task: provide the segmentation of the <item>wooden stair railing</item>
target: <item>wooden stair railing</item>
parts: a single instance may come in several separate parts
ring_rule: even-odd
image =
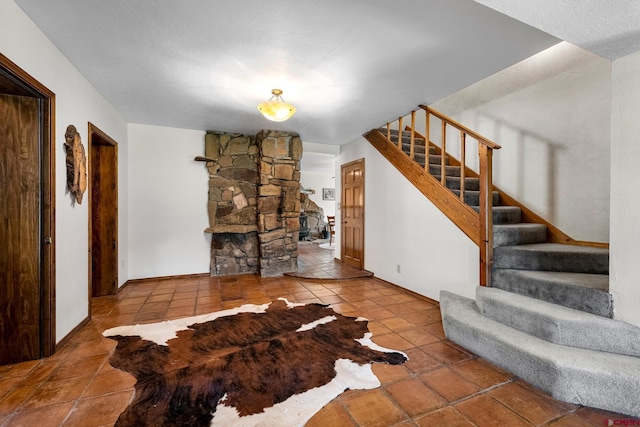
[[[409,156],[402,149],[403,130],[403,117],[397,119],[398,137],[396,142],[392,141],[392,122],[386,124],[386,138],[378,131],[372,131],[363,135],[408,178],[413,182],[422,181],[421,191],[435,204],[473,241],[480,247],[480,286],[490,286],[493,260],[493,238],[492,205],[493,184],[492,179],[492,165],[493,151],[502,147],[452,119],[426,106],[419,106],[426,111],[425,134],[429,135],[431,116],[435,117],[441,121],[441,142],[435,154],[440,154],[440,176],[438,180],[429,170],[429,146],[433,144],[427,137],[425,141],[425,169],[419,172],[420,166],[414,161],[416,133],[415,128],[415,111],[411,111],[411,126]],[[480,196],[479,213],[464,203],[466,168],[466,147],[469,139],[477,141],[479,161],[479,184]],[[460,172],[459,197],[447,188],[446,164],[447,160],[447,126],[458,129],[460,137]]]

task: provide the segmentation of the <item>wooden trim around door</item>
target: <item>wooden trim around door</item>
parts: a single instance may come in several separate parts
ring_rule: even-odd
[[[55,94],[6,57],[0,53],[0,71],[15,83],[13,89],[20,89],[18,95],[35,97],[39,99],[39,103],[42,127],[41,132],[41,187],[42,191],[41,198],[41,258],[42,266],[41,279],[42,295],[41,318],[42,325],[41,352],[44,357],[51,356],[56,350],[55,282],[55,250],[56,246],[55,229]]]
[[[93,243],[93,221],[92,214],[93,210],[92,185],[92,158],[94,147],[100,145],[114,147],[115,153],[115,162],[117,167],[118,161],[118,143],[107,134],[92,123],[88,121],[88,140],[87,144],[88,154],[87,164],[89,201],[88,208],[89,213],[88,230],[88,309],[89,317],[91,317],[91,302],[93,295],[93,274],[92,259],[93,255],[92,251]],[[118,199],[118,174],[115,175],[115,198]],[[116,206],[116,223],[116,237],[118,233],[118,215]],[[116,260],[116,268],[118,261],[118,245],[116,244],[115,252]],[[118,290],[117,278],[116,280],[114,295]],[[116,270],[116,279],[119,273]]]

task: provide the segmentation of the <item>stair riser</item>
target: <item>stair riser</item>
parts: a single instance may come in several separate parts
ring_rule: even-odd
[[[427,148],[423,145],[414,145],[414,153],[417,154],[424,156],[426,149]],[[410,152],[410,144],[403,144],[402,146],[402,150],[408,155]]]
[[[510,227],[502,226],[499,224],[494,224],[493,233],[493,245],[494,247],[521,245],[526,244],[541,243],[546,241],[547,228],[543,225],[535,224],[525,224],[521,227]]]
[[[516,207],[494,207],[492,211],[492,218],[494,224],[516,224],[521,222],[521,210]],[[479,212],[479,206],[471,206],[477,212]]]
[[[475,191],[479,191],[479,178],[465,178],[465,191],[468,190]],[[448,189],[453,190],[460,190],[460,177],[446,177],[446,185]],[[439,182],[440,180],[440,175],[433,175]]]
[[[460,177],[460,167],[458,166],[446,166],[445,169],[445,176],[452,177]],[[429,173],[433,175],[440,175],[441,169],[442,168],[438,165],[431,165],[430,163],[429,168]]]
[[[530,251],[520,251],[512,249],[518,247],[501,247],[494,250],[494,268],[499,269],[510,269],[565,272],[585,273],[596,274],[609,274],[609,259],[608,255],[595,254],[575,252],[564,252],[560,253],[543,251],[538,252]]]
[[[470,191],[465,191],[464,199],[465,203],[471,206],[479,206],[480,202],[480,196],[479,191],[474,191],[468,190]],[[493,192],[492,197],[493,195],[492,202],[493,206],[498,205],[499,203],[499,192]],[[459,191],[457,190],[452,191],[459,197]]]
[[[609,318],[613,318],[613,302],[610,293],[577,284],[570,284],[558,281],[544,280],[524,276],[518,271],[495,269],[492,273],[492,286],[507,291],[559,305],[592,314]]]
[[[477,287],[476,292],[476,303],[482,315],[514,328],[552,343],[574,347],[627,355],[638,357],[640,353],[640,328],[631,325],[626,323],[595,315],[581,312],[554,304],[527,297],[493,287]]]
[[[441,163],[441,156],[439,155],[435,155],[431,154],[433,155],[429,155],[429,159],[430,165],[438,165],[438,167]],[[424,167],[425,158],[425,154],[415,153],[414,154],[414,160]],[[445,159],[445,163],[448,164],[448,159]],[[409,155],[409,151],[405,151],[406,154]]]

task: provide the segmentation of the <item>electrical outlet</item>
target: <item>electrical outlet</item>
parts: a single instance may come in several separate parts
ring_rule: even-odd
[[[397,273],[401,273],[401,268],[400,264],[397,264],[396,268],[397,272]]]

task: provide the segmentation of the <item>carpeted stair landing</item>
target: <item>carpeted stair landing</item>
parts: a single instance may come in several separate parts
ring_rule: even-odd
[[[640,328],[600,316],[579,311],[494,288],[477,288],[476,301],[444,291],[440,294],[440,303],[444,328],[447,338],[485,358],[549,393],[556,398],[564,401],[640,417]]]

